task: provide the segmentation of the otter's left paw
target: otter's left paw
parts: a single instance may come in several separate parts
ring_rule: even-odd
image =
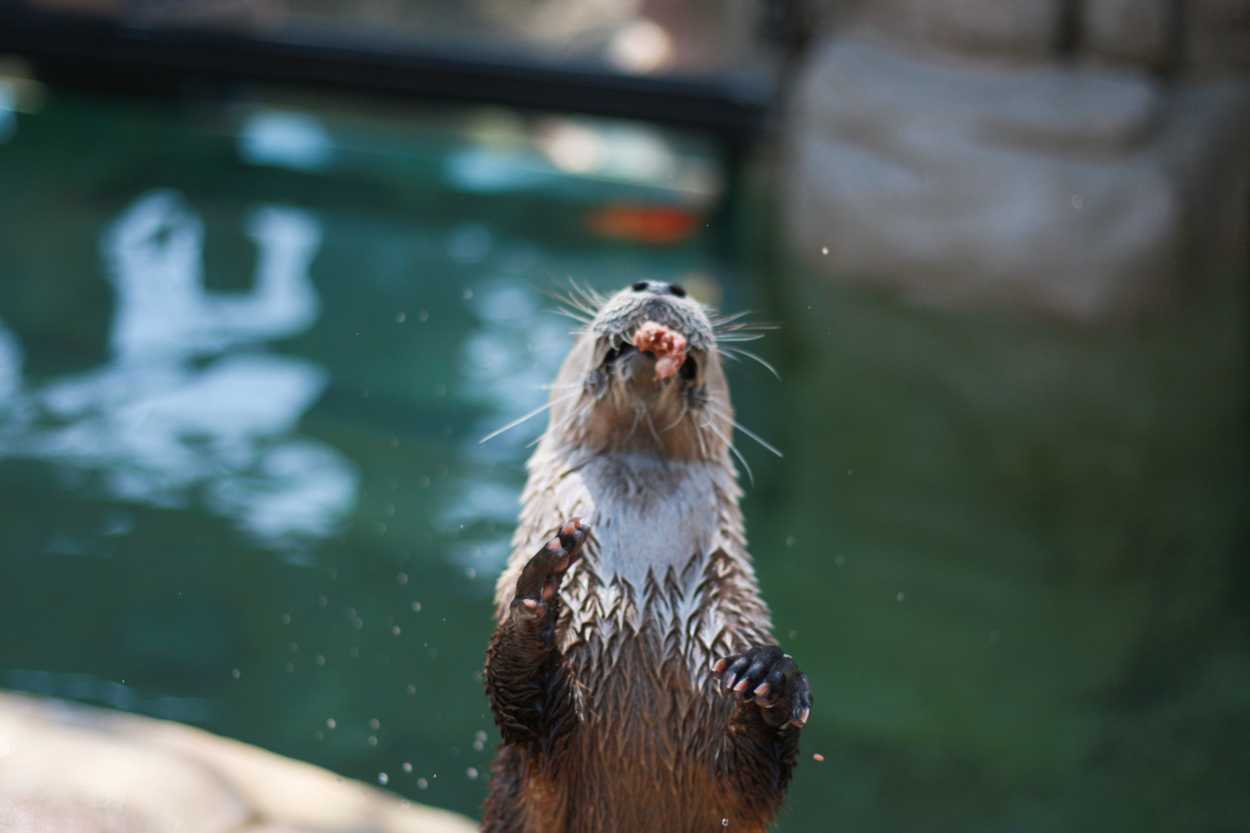
[[[763,711],[765,719],[771,724],[780,728],[787,726],[803,727],[809,719],[813,700],[810,685],[806,676],[798,668],[792,657],[776,646],[759,646],[738,655],[720,659],[712,666],[713,673],[722,676],[722,685],[744,701],[754,701]]]

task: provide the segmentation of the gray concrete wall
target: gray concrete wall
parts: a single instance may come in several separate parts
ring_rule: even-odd
[[[875,0],[832,5],[828,27],[805,54],[788,114],[782,194],[788,243],[801,262],[835,280],[887,287],[915,300],[958,306],[1021,308],[1067,319],[1101,321],[1165,309],[1215,281],[1247,275],[1250,242],[1250,0]]]

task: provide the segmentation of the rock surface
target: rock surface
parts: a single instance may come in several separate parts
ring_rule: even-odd
[[[1081,322],[1133,316],[1170,305],[1228,275],[1245,277],[1250,237],[1250,76],[1236,47],[1250,28],[1250,0],[1185,4],[1089,0],[1060,15],[1060,3],[888,0],[853,8],[805,58],[790,110],[783,188],[786,232],[798,259],[838,280],[885,287],[917,300],[955,306],[1011,306]],[[1206,31],[1215,39],[1200,48],[1186,44]]]
[[[415,805],[308,765],[178,724],[21,695],[0,693],[0,829],[8,833],[469,833],[478,829],[475,823],[449,812]]]

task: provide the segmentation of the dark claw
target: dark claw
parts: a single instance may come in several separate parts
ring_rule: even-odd
[[[750,662],[749,658],[744,656],[733,660],[729,665],[723,677],[723,686],[727,689],[735,689],[738,675],[742,673]]]
[[[779,728],[786,726],[803,727],[810,717],[812,702],[810,683],[791,657],[776,646],[760,646],[740,655],[719,659],[712,667],[713,674],[721,678],[723,687],[732,691],[735,697],[743,702],[752,702],[764,711],[766,720]]]
[[[564,574],[576,561],[589,534],[589,526],[579,519],[573,518],[558,529],[557,535],[548,541],[526,564],[518,581],[513,605],[535,614],[542,615],[547,611],[548,603],[556,594]]]

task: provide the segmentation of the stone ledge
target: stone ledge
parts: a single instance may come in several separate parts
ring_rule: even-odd
[[[456,814],[409,803],[374,788],[268,752],[175,723],[23,695],[0,693],[0,830],[13,833],[472,833],[478,825]]]

